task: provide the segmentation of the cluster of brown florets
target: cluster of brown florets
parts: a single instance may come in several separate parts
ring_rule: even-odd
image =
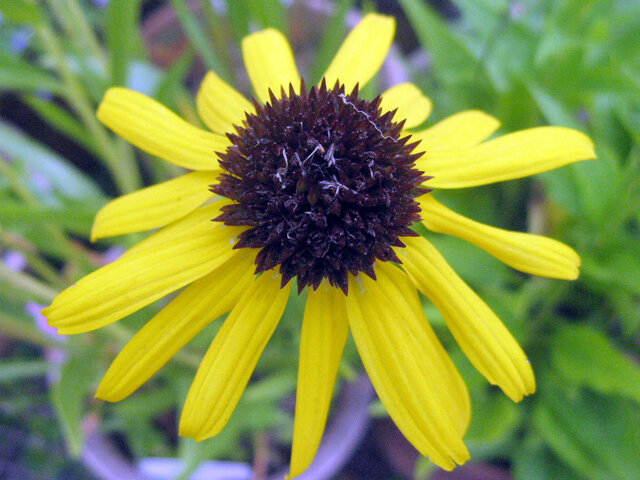
[[[420,207],[414,198],[428,191],[419,187],[428,177],[414,167],[419,154],[411,154],[417,143],[408,143],[410,137],[399,138],[404,122],[393,122],[394,112],[381,113],[379,97],[369,102],[358,97],[358,86],[348,95],[340,83],[328,90],[324,79],[320,86],[307,90],[303,81],[298,94],[292,86],[277,99],[271,92],[270,101],[263,105],[255,101],[255,114],[248,114],[242,126],[235,126],[236,133],[227,135],[233,144],[220,157],[220,164],[226,171],[210,190],[233,201],[216,220],[229,225],[251,227],[240,235],[234,248],[258,248],[256,274],[279,266],[283,286],[295,276],[300,290],[309,285],[316,289],[324,278],[347,293],[348,271],[355,275],[361,271],[374,278],[374,261],[399,261],[391,247],[404,245],[399,237],[416,235],[409,227],[419,219]]]

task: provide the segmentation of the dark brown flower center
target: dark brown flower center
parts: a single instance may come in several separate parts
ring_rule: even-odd
[[[272,95],[268,103],[261,105],[254,101],[256,112],[246,116],[242,127],[235,126],[236,133],[227,135],[233,144],[220,157],[220,164],[226,171],[210,189],[215,193],[233,200],[215,220],[229,225],[250,227],[240,235],[234,248],[258,248],[256,274],[279,266],[283,286],[295,276],[300,290],[309,285],[316,289],[324,278],[347,293],[348,271],[355,275],[361,271],[374,278],[374,261],[399,261],[391,247],[404,247],[399,237],[416,235],[409,227],[419,219],[420,208],[415,198],[428,190],[418,187],[428,178],[415,168],[415,161],[421,154],[411,154],[417,143],[408,144],[409,136],[400,139],[403,122],[393,122],[393,112],[382,114],[379,97],[371,102],[358,98],[358,86],[349,95],[338,83],[330,90],[323,81],[320,87],[314,87],[307,91],[303,81],[298,95],[290,85],[288,96],[283,90],[280,99]]]

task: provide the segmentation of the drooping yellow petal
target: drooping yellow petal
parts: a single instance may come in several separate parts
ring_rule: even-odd
[[[289,295],[291,282],[281,290],[280,285],[281,277],[270,272],[266,272],[255,280],[236,305],[215,338],[201,363],[187,397],[180,422],[180,435],[194,438],[198,441],[214,436],[224,427],[233,412],[262,352],[273,332],[285,308]]]
[[[478,246],[513,268],[531,274],[564,279],[576,279],[579,273],[580,258],[574,250],[560,242],[543,236],[505,230],[489,226],[476,222],[454,212],[440,203],[431,195],[423,195],[419,200],[421,208],[422,223],[432,231],[460,237]]]
[[[429,153],[417,160],[417,167],[433,178],[427,182],[429,186],[435,188],[461,188],[487,184],[528,176],[560,167],[567,164],[596,157],[591,140],[579,131],[562,127],[538,127],[509,134],[466,149]]]
[[[403,267],[415,284],[436,306],[441,312],[448,327],[462,349],[473,364],[492,384],[497,384],[513,401],[520,401],[522,397],[535,391],[535,381],[531,367],[521,348],[502,323],[486,304],[462,281],[436,249],[424,237],[403,237],[406,248],[397,250]]]
[[[59,294],[43,312],[50,325],[57,328],[60,334],[79,333],[96,329],[113,322],[202,277],[226,261],[233,253],[230,240],[237,230],[217,225],[209,221],[203,221],[186,234],[181,232],[156,244],[151,248],[142,248],[126,254],[116,261],[93,272]]]
[[[330,64],[324,76],[329,88],[333,87],[336,81],[345,85],[345,89],[349,93],[358,83],[361,88],[375,75],[382,65],[393,40],[395,29],[395,21],[392,17],[376,14],[367,14],[348,35]]]
[[[152,99],[138,92],[120,87],[113,87],[107,91],[97,113],[99,120],[113,131],[144,151],[180,166],[196,170],[219,170],[216,152],[224,152],[229,145],[228,139],[224,136],[204,131],[188,123],[164,106]]]
[[[218,172],[201,171],[190,173],[174,179],[120,197],[110,202],[99,211],[94,221],[91,236],[92,241],[101,238],[128,233],[144,231],[164,226],[184,216],[214,196],[208,186],[216,180]]]
[[[244,251],[236,254],[222,265],[189,286],[146,324],[127,344],[115,359],[100,384],[96,396],[107,401],[119,401],[132,393],[144,383],[172,358],[179,350],[212,321],[231,309],[250,284],[254,276],[252,270],[253,255]]]
[[[300,78],[290,44],[284,35],[275,29],[268,29],[246,36],[242,41],[242,50],[245,66],[257,97],[263,102],[268,102],[270,89],[276,97],[280,96],[281,87],[287,92],[290,84],[299,92]]]
[[[418,320],[415,324],[409,323],[410,328],[414,333],[417,342],[424,350],[418,355],[432,362],[429,366],[435,373],[436,377],[443,380],[446,388],[436,389],[442,403],[446,406],[452,422],[456,427],[461,436],[466,432],[471,416],[471,405],[468,391],[464,381],[427,320],[415,286],[403,271],[387,263],[382,263],[377,268],[380,285],[387,297],[393,298],[403,296],[411,310],[412,314],[405,317],[407,322]]]
[[[398,122],[405,120],[404,128],[411,128],[419,125],[427,119],[432,109],[432,102],[414,85],[410,83],[403,83],[386,90],[381,96],[381,102],[382,114],[388,111],[397,110],[393,121]]]
[[[475,145],[486,139],[498,129],[500,125],[499,121],[493,117],[481,111],[475,110],[470,110],[451,115],[430,127],[421,131],[413,133],[413,140],[420,140],[421,144],[416,150],[430,152],[445,150],[457,150]]]
[[[308,468],[314,457],[322,437],[329,409],[338,368],[348,333],[348,326],[342,290],[329,286],[325,280],[315,292],[309,291],[302,327],[292,450],[289,478],[296,477]]]
[[[247,113],[254,113],[255,110],[253,106],[245,97],[215,74],[214,72],[208,72],[202,82],[196,98],[196,102],[199,114],[205,123],[212,131],[224,134],[233,130],[232,125],[241,125]]]
[[[396,424],[407,438],[425,456],[441,467],[449,470],[469,459],[469,454],[462,440],[461,425],[467,423],[465,418],[452,420],[462,403],[450,402],[459,384],[443,374],[441,359],[423,326],[426,321],[423,314],[416,316],[415,304],[417,297],[414,287],[400,270],[395,274],[391,269],[395,266],[378,264],[376,268],[377,281],[361,275],[356,279],[351,278],[349,284],[349,294],[346,299],[349,324],[364,365],[381,400]]]

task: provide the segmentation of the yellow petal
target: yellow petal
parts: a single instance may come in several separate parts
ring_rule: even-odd
[[[438,152],[426,155],[417,160],[417,167],[433,178],[427,184],[435,188],[460,188],[486,184],[528,176],[560,167],[573,162],[595,158],[592,141],[580,131],[562,127],[538,127],[502,136],[470,148],[454,151]]]
[[[254,256],[244,250],[235,255],[221,266],[189,286],[155,316],[130,340],[111,365],[99,387],[96,396],[102,399],[115,402],[128,396],[143,384],[174,356],[179,350],[212,321],[231,309],[250,284],[254,276],[251,267]]]
[[[201,85],[196,98],[196,102],[199,114],[205,123],[213,132],[226,133],[233,131],[232,125],[241,125],[247,113],[254,113],[255,110],[253,106],[245,97],[232,87],[225,82],[213,72],[208,72],[205,77]]]
[[[226,137],[196,128],[156,101],[138,92],[115,86],[107,91],[97,113],[99,120],[113,131],[144,151],[177,165],[196,170],[219,170],[216,152],[224,152],[230,143]]]
[[[469,454],[462,440],[460,425],[466,423],[467,419],[451,419],[457,414],[458,403],[447,403],[454,395],[454,381],[447,376],[442,376],[441,360],[423,326],[426,321],[424,314],[416,315],[417,293],[402,271],[394,272],[392,264],[377,264],[376,269],[377,281],[363,275],[350,279],[349,294],[346,298],[349,325],[364,365],[381,400],[392,418],[409,441],[424,455],[441,467],[449,470],[469,459]]]
[[[461,280],[435,248],[424,237],[403,237],[406,248],[397,250],[404,269],[410,276],[415,284],[435,305],[441,312],[448,327],[462,349],[473,364],[491,383],[498,385],[513,401],[520,401],[524,395],[535,392],[535,381],[529,362],[520,347],[499,319],[479,297]]]
[[[300,78],[291,47],[282,33],[273,29],[267,29],[247,36],[242,41],[242,50],[245,66],[257,97],[265,104],[269,99],[269,89],[273,92],[276,97],[280,96],[281,87],[288,91],[290,84],[299,92]]]
[[[417,151],[426,151],[428,156],[431,152],[446,150],[457,150],[475,145],[486,139],[498,129],[500,125],[499,120],[481,111],[471,110],[455,114],[444,119],[432,126],[419,132],[412,133],[412,141],[420,140],[421,144],[417,147]]]
[[[257,279],[239,300],[219,331],[202,361],[189,391],[180,422],[180,435],[194,438],[197,442],[214,436],[222,429],[229,419],[242,394],[260,356],[281,317],[288,299],[291,283],[280,289],[281,276],[268,271]]]
[[[543,236],[505,230],[489,226],[476,222],[454,212],[440,203],[431,195],[425,195],[419,198],[421,209],[422,223],[432,231],[460,237],[478,246],[513,268],[531,274],[564,279],[576,279],[579,273],[580,258],[573,249],[557,241]]]
[[[118,198],[110,202],[99,211],[94,221],[91,236],[92,241],[101,238],[128,233],[149,230],[166,225],[184,216],[202,204],[213,195],[209,189],[209,185],[216,181],[218,172],[202,171],[187,174],[172,180],[155,185]]]
[[[321,440],[330,406],[335,381],[343,350],[348,334],[348,326],[344,301],[344,295],[341,290],[330,286],[325,280],[316,291],[310,291],[307,300],[302,328],[292,451],[289,478],[295,477],[301,474],[311,464]]]
[[[392,298],[403,296],[412,313],[404,318],[415,336],[417,342],[424,350],[417,355],[433,362],[429,368],[434,370],[437,377],[446,382],[446,387],[437,390],[443,404],[447,406],[447,411],[450,415],[451,420],[462,437],[468,426],[471,416],[471,405],[468,391],[464,381],[427,320],[415,287],[407,275],[401,270],[387,263],[382,263],[377,268],[381,288],[384,288],[385,295]],[[418,320],[415,324],[409,323]]]
[[[381,107],[383,113],[397,109],[394,119],[395,123],[405,120],[404,128],[411,128],[419,125],[427,119],[432,109],[432,102],[426,97],[422,93],[416,86],[410,83],[403,83],[390,88],[383,93],[381,97]]]
[[[202,222],[187,234],[182,234],[158,243],[152,248],[143,248],[128,254],[88,275],[58,295],[50,306],[43,311],[50,325],[57,328],[60,334],[72,334],[96,329],[113,322],[135,311],[207,274],[230,258],[233,252],[229,243],[234,231],[228,227],[217,226],[212,222]]]
[[[333,87],[336,81],[345,85],[345,89],[349,93],[358,83],[361,88],[375,75],[382,65],[393,40],[395,29],[395,21],[392,17],[375,14],[367,14],[348,35],[330,64],[324,76],[329,88]]]
[[[246,228],[244,227],[231,227],[225,226],[221,223],[212,221],[213,218],[217,217],[220,213],[220,208],[230,202],[226,199],[215,202],[195,210],[176,221],[162,228],[132,247],[124,253],[123,257],[138,253],[145,249],[151,248],[155,248],[167,242],[177,242],[180,238],[198,234],[204,229],[209,229],[208,225],[211,225],[228,230],[229,248],[232,248],[236,241],[235,237]]]

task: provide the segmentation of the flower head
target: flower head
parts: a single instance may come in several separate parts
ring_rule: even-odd
[[[379,70],[392,40],[395,24],[391,17],[367,15],[349,34],[318,86],[307,88],[298,73],[290,47],[281,33],[270,29],[250,35],[242,43],[245,64],[256,94],[253,104],[213,73],[207,74],[196,99],[200,115],[213,133],[193,127],[147,96],[122,88],[109,89],[97,113],[102,122],[138,147],[175,164],[195,170],[179,178],[118,198],[100,210],[93,227],[93,238],[161,228],[111,264],[99,269],[60,294],[44,312],[50,324],[64,334],[80,333],[107,325],[178,289],[187,287],[133,337],[109,368],[96,395],[114,402],[132,393],[210,322],[230,311],[202,361],[188,395],[180,422],[180,433],[201,440],[217,434],[226,424],[287,304],[292,280],[308,292],[302,328],[296,411],[290,475],[295,477],[308,467],[320,442],[342,351],[350,331],[380,399],[400,429],[419,451],[447,470],[470,457],[462,439],[470,418],[469,399],[465,384],[426,320],[418,295],[419,290],[439,308],[451,332],[475,367],[516,402],[536,389],[532,370],[520,347],[488,306],[460,279],[434,247],[410,228],[419,221],[432,231],[454,235],[474,243],[512,267],[528,273],[568,279],[578,277],[579,256],[567,246],[544,237],[492,228],[461,216],[437,201],[431,190],[468,187],[523,177],[595,156],[589,138],[567,128],[539,127],[485,141],[498,127],[498,121],[479,111],[462,112],[423,130],[411,131],[427,118],[432,105],[413,84],[400,84],[370,102],[359,97],[358,90]]]

